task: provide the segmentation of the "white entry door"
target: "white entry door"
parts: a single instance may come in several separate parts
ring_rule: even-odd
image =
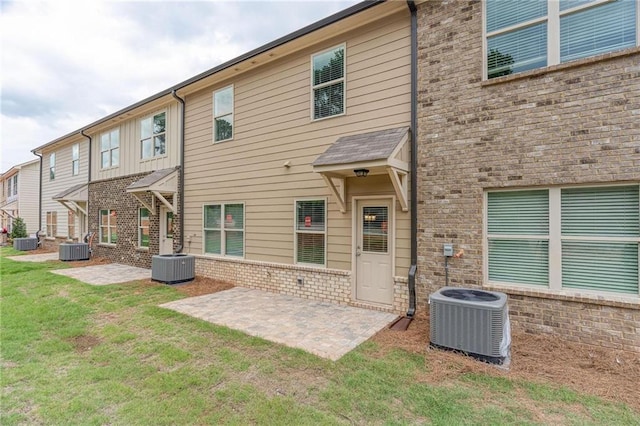
[[[393,251],[392,200],[388,199],[380,200],[357,200],[357,214],[358,220],[356,242],[356,298],[361,301],[391,305],[393,300],[393,280],[392,261]]]
[[[160,225],[159,248],[159,254],[169,254],[173,253],[173,231],[174,227],[173,212],[165,207],[160,207]]]

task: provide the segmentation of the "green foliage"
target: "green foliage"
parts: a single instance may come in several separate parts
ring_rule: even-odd
[[[24,238],[28,237],[27,231],[26,229],[26,225],[23,219],[19,217],[18,217],[13,220],[12,231],[10,235],[11,238]]]
[[[496,49],[491,49],[487,56],[488,72],[488,77],[489,79],[501,76],[512,74],[513,70],[511,66],[514,62],[514,60],[512,56],[508,54],[503,54]]]

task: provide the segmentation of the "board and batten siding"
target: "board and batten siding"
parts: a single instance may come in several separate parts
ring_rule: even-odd
[[[89,144],[87,139],[83,137],[79,137],[71,140],[63,145],[56,145],[49,149],[43,149],[42,153],[43,157],[42,188],[42,231],[46,230],[46,216],[47,212],[53,211],[57,212],[57,237],[68,237],[68,209],[59,202],[52,199],[52,197],[76,185],[87,183],[89,158],[88,160],[88,152]],[[79,171],[77,175],[72,175],[72,148],[74,144],[79,144]],[[49,180],[49,160],[50,154],[55,152],[56,156],[55,180]],[[78,222],[78,218],[76,218],[76,230],[80,230]]]
[[[112,126],[106,126],[97,131],[91,133],[92,141],[92,181],[110,179],[146,172],[175,167],[179,164],[180,142],[179,138],[180,126],[180,107],[176,100],[164,106],[123,121]],[[162,112],[166,112],[166,148],[165,155],[142,160],[141,155],[141,120]],[[119,165],[102,169],[101,164],[100,140],[102,134],[110,132],[116,128],[119,129]]]
[[[290,264],[294,264],[294,202],[299,199],[327,199],[327,268],[351,271],[352,247],[352,224],[351,197],[355,195],[393,195],[394,191],[388,176],[370,176],[364,179],[349,178],[347,185],[348,212],[342,214],[320,175],[312,171],[311,163],[341,136],[410,125],[410,28],[408,14],[401,13],[319,44],[190,95],[186,97],[185,158],[185,252],[203,254],[203,205],[233,202],[245,204],[245,259]],[[346,115],[311,121],[311,55],[342,44],[346,46]],[[234,86],[234,140],[213,143],[213,91],[229,86]],[[405,276],[409,266],[410,250],[409,213],[403,212],[396,201],[396,275]]]

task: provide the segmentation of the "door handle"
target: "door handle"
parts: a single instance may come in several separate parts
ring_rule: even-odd
[[[361,249],[359,245],[356,249],[356,256],[361,256]]]

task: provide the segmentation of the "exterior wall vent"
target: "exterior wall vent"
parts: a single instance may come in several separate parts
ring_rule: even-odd
[[[154,255],[152,258],[152,280],[162,282],[169,284],[173,284],[190,281],[195,278],[195,256],[181,253],[174,254]]]
[[[63,243],[59,245],[59,260],[65,261],[88,260],[90,256],[89,251],[89,244],[85,243]]]
[[[15,238],[13,241],[13,245],[14,249],[22,251],[28,251],[37,249],[38,239],[33,237],[27,238]]]
[[[460,351],[483,361],[502,365],[510,356],[510,349],[511,337],[506,294],[466,288],[444,287],[429,296],[430,312],[430,343],[432,347]]]

